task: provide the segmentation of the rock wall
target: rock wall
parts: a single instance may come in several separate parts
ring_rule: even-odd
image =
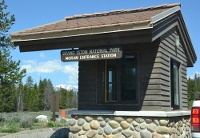
[[[134,116],[128,117],[106,116],[100,115],[102,116],[87,116],[81,115],[79,116],[73,115],[71,120],[70,118],[69,122],[70,126],[70,130],[69,137],[72,138],[191,138],[190,123],[190,116],[174,117],[161,118],[159,117],[132,117]]]

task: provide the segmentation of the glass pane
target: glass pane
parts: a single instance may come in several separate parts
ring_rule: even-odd
[[[112,84],[112,75],[113,75],[112,71],[109,71],[108,74],[108,78],[109,82],[108,80],[109,84],[111,82]]]
[[[178,82],[179,78],[178,72],[179,74],[178,70],[178,66],[175,62],[173,65],[173,81],[174,85],[173,83],[174,87],[173,90],[174,88],[174,105],[179,105],[179,80]]]
[[[112,84],[110,84],[108,85],[107,96],[107,101],[111,101],[114,100],[113,95],[114,97],[113,93]]]
[[[102,81],[104,85],[104,77],[105,75],[103,70],[102,75]]]
[[[134,56],[126,56],[121,59],[121,101],[136,101],[136,89],[137,85],[136,66],[136,60]]]
[[[116,101],[117,99],[117,94],[115,93],[117,93],[116,89],[117,91],[116,87],[117,77],[117,70],[118,60],[108,60],[107,63],[107,99],[105,100],[110,101]]]

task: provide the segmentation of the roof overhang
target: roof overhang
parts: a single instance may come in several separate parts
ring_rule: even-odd
[[[28,35],[16,35],[16,33],[11,33],[11,39],[17,47],[19,44],[20,52],[24,52],[45,50],[60,49],[73,48],[90,47],[112,45],[120,45],[134,43],[148,42],[152,42],[156,40],[169,30],[177,26],[179,32],[181,36],[181,40],[183,41],[183,45],[185,49],[187,58],[187,62],[189,67],[193,65],[197,59],[196,53],[195,52],[190,38],[184,21],[181,13],[180,6],[176,6],[152,17],[148,20],[140,22],[133,23],[133,22],[129,23],[119,24],[108,26],[109,25],[104,26],[89,28],[81,28],[74,30],[70,30],[59,31],[40,33],[36,33]]]
[[[131,31],[147,29],[151,29],[153,27],[150,25],[150,21],[144,21],[146,22],[135,23],[137,24],[131,23],[123,24],[121,25],[109,26],[98,28],[86,29],[88,28],[83,28],[76,30],[60,31],[52,33],[48,33],[28,35],[23,36],[23,35],[16,36],[16,35],[11,37],[12,39],[15,43],[20,42],[39,40],[55,39],[60,38],[66,38],[75,37],[80,36],[78,37],[90,35],[104,34],[120,32]]]
[[[15,45],[19,45],[20,52],[28,52],[33,51],[50,50],[60,49],[75,48],[80,48],[93,47],[97,47],[108,46],[108,45],[112,46],[117,45],[121,45],[145,42],[151,42],[152,36],[151,38],[152,27],[147,27],[149,28],[145,28],[137,30],[132,30],[113,32],[108,32],[97,34],[90,34],[78,36],[57,38],[48,39],[44,39],[28,41],[20,41],[14,42]]]

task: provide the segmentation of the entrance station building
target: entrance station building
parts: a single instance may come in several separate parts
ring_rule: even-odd
[[[67,17],[63,20],[33,28],[13,33],[11,33],[11,37],[15,45],[20,47],[20,52],[26,52],[46,50],[61,49],[61,60],[64,62],[75,61],[79,61],[79,72],[78,76],[79,84],[79,100],[78,110],[69,111],[73,118],[69,121],[70,127],[70,137],[94,137],[98,138],[109,137],[119,137],[123,138],[140,137],[144,138],[153,136],[164,137],[191,137],[190,130],[190,111],[188,111],[187,98],[187,78],[186,73],[187,67],[192,67],[197,58],[181,12],[181,6],[178,2],[177,4],[168,4],[143,8],[124,10],[119,10],[99,13],[78,15]]]

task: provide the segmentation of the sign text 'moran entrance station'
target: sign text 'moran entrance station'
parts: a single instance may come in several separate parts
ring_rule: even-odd
[[[79,74],[78,79],[79,95],[78,110],[68,112],[74,116],[70,123],[70,137],[81,137],[85,136],[90,137],[138,137],[146,135],[150,137],[154,135],[161,137],[191,137],[189,121],[190,115],[187,103],[187,78],[186,73],[187,67],[192,67],[197,59],[195,51],[188,33],[186,25],[182,15],[180,3],[168,4],[137,9],[119,10],[99,13],[78,15],[70,17],[66,17],[64,20],[17,32],[11,34],[12,40],[16,46],[19,45],[20,52],[27,52],[44,50],[61,49],[61,60],[65,62],[70,61],[79,61]]]

